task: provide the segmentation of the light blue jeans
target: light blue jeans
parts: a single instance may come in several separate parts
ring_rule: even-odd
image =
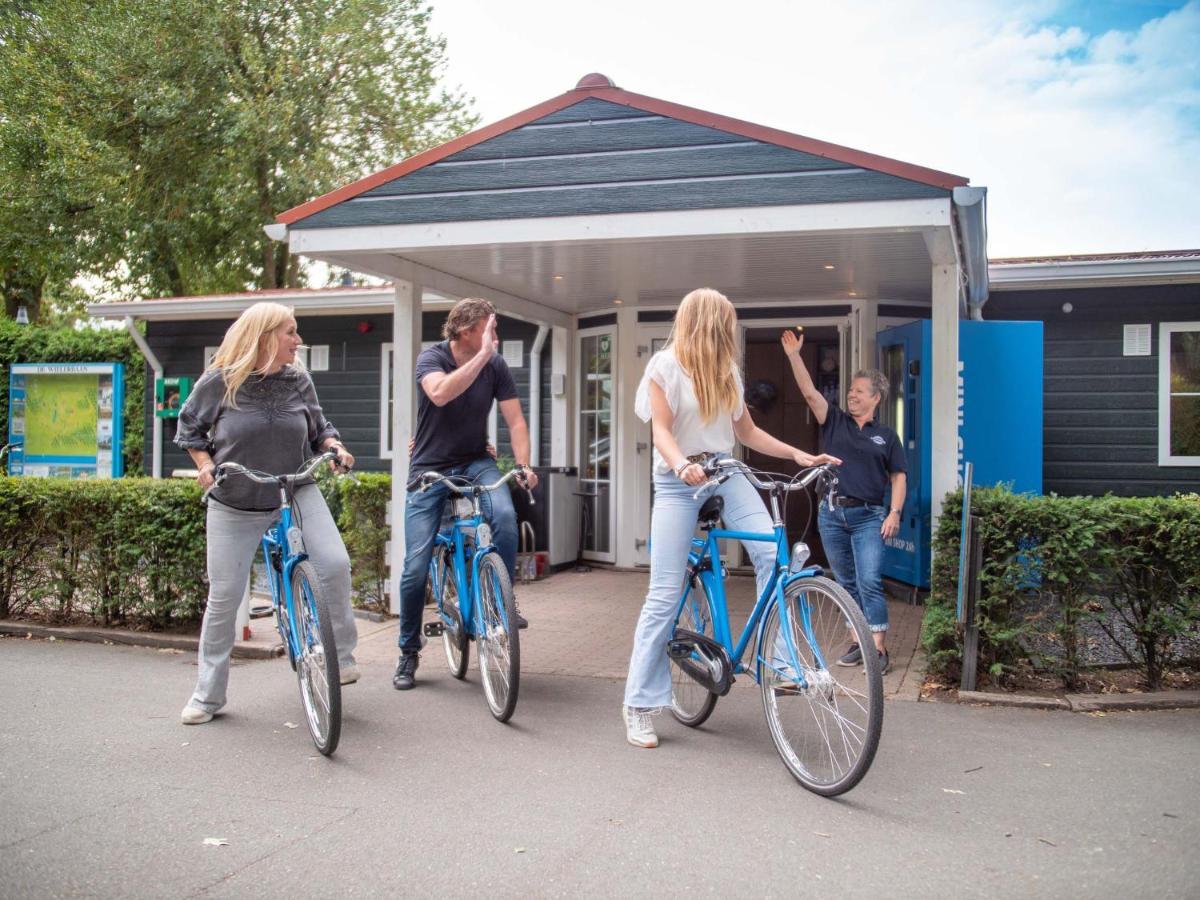
[[[692,498],[697,488],[688,485],[672,473],[656,475],[650,541],[651,557],[649,587],[636,629],[624,700],[625,706],[645,708],[669,707],[672,702],[671,672],[666,647],[680,602],[690,544],[696,530],[699,508],[713,491],[706,492],[699,500]],[[724,498],[723,524],[726,529],[767,534],[773,530],[772,521],[761,497],[745,478],[735,475],[714,491]],[[770,578],[775,562],[775,544],[765,542],[744,542],[755,568],[758,592],[760,596]]]
[[[882,586],[882,570],[884,546],[881,530],[886,514],[885,507],[872,505],[851,508],[835,507],[832,511],[823,503],[818,512],[818,526],[823,546],[836,578],[861,608],[872,632],[888,631],[888,609]]]

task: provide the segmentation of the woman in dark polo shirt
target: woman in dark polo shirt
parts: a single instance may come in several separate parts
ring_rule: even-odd
[[[818,514],[818,531],[836,578],[859,604],[871,629],[884,674],[890,665],[885,643],[889,614],[881,584],[884,542],[898,533],[906,491],[906,462],[902,443],[894,431],[874,421],[877,409],[886,396],[889,383],[877,369],[856,372],[848,391],[845,411],[829,404],[814,384],[800,356],[804,338],[789,330],[782,335],[781,343],[806,402],[822,427],[823,452],[842,458],[833,505],[821,502]],[[862,663],[862,648],[853,643],[837,664],[850,667]]]

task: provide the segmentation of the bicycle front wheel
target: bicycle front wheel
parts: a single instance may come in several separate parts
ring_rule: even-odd
[[[764,623],[759,646],[758,673],[766,720],[776,747],[787,769],[805,788],[823,796],[836,796],[853,788],[867,772],[876,753],[882,727],[883,707],[882,675],[872,636],[860,609],[844,589],[824,576],[799,579],[784,589],[785,618],[778,603],[772,605]],[[862,666],[839,668],[834,663],[850,637],[865,649]]]
[[[430,565],[430,583],[438,593],[435,601],[442,618],[442,629],[443,647],[451,675],[456,679],[463,679],[468,668],[469,646],[460,606],[452,552],[445,548],[439,548],[435,553]]]
[[[693,679],[676,661],[671,661],[672,689],[672,715],[681,723],[689,727],[698,727],[706,721],[714,710],[718,696]],[[686,629],[711,638],[715,638],[713,623],[712,605],[705,586],[697,576],[692,576],[690,586],[685,595],[676,627]]]
[[[479,562],[476,615],[476,638],[480,672],[488,705],[494,717],[501,722],[507,722],[515,709],[518,695],[520,668],[519,633],[516,624],[516,613],[510,577],[499,555],[493,551],[488,551]]]
[[[292,597],[296,612],[298,654],[296,669],[308,727],[318,751],[327,756],[334,752],[339,741],[341,722],[340,672],[331,621],[325,600],[320,591],[318,578],[311,563],[304,561],[297,565],[292,574]]]

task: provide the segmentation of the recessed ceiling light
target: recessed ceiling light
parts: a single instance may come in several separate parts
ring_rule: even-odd
[[[564,279],[564,275],[560,274],[556,274],[552,276],[555,281],[560,281]]]
[[[829,270],[834,270],[835,266],[832,264],[826,264],[825,266],[824,264],[824,269]]]
[[[855,297],[857,296],[857,292],[853,291],[849,291],[851,292],[848,292],[850,297]]]
[[[623,301],[621,299],[617,298],[612,301],[616,305],[622,305]]]

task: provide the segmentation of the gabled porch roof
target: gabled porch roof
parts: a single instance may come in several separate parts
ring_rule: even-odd
[[[515,314],[561,326],[569,316],[623,305],[671,305],[690,288],[707,283],[735,299],[836,298],[927,300],[931,292],[930,262],[957,264],[961,255],[955,230],[955,191],[969,189],[965,178],[618,89],[604,75],[588,75],[571,91],[283,213],[270,233],[287,236],[293,252],[385,278],[409,281],[448,295],[491,294]]]

